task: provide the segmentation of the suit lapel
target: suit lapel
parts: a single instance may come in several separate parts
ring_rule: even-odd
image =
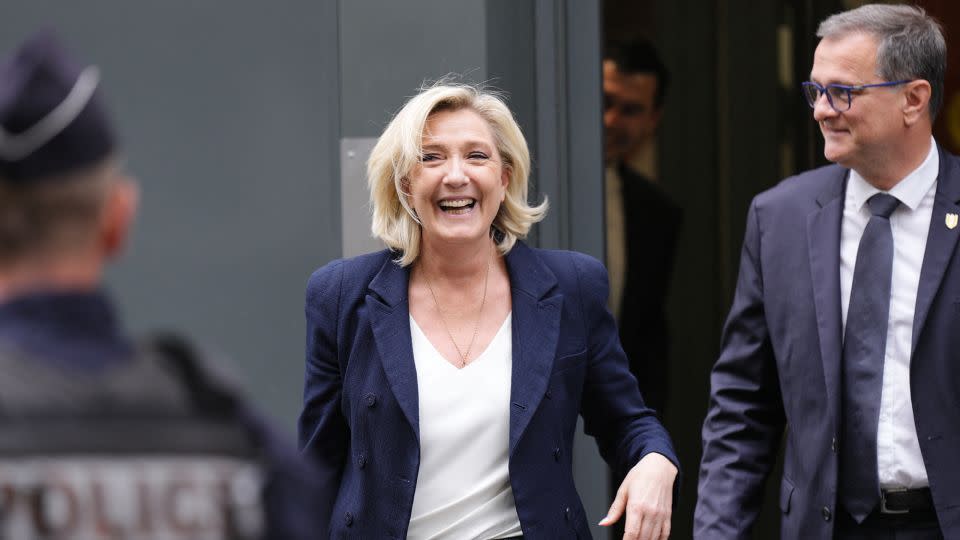
[[[838,177],[828,182],[827,187],[816,200],[820,208],[808,215],[807,228],[808,248],[821,357],[828,401],[827,408],[835,418],[838,404],[842,343],[842,330],[839,274],[840,262],[840,233],[844,202],[843,196],[846,184],[846,170],[838,171]]]
[[[960,208],[956,204],[960,199],[960,175],[952,157],[940,149],[940,164],[936,192],[917,294],[914,318],[911,353],[916,349],[919,336],[925,324],[930,307],[943,279],[956,245],[960,229],[951,229],[946,226],[945,221],[947,214],[960,214]]]
[[[508,255],[506,261],[511,282],[512,318],[512,363],[510,425],[510,453],[514,449],[539,405],[547,388],[557,347],[563,297],[556,288],[556,277],[525,244],[518,242]],[[376,346],[388,381],[403,413],[419,439],[417,375],[413,357],[407,292],[409,272],[388,260],[368,287],[372,293],[366,297]]]
[[[519,241],[507,256],[506,261],[511,283],[512,313],[512,367],[510,421],[510,451],[511,455],[542,399],[548,384],[556,352],[563,301],[563,297],[556,288],[557,283],[555,275],[540,261],[532,250]]]
[[[413,356],[409,318],[408,295],[409,271],[393,262],[391,258],[385,262],[377,276],[370,282],[369,289],[373,294],[367,295],[366,301],[376,346],[389,384],[400,407],[419,440],[418,386],[416,369]]]

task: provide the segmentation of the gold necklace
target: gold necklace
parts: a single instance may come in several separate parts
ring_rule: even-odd
[[[461,368],[466,367],[467,361],[471,350],[478,336],[479,326],[487,292],[487,288],[490,269],[490,263],[488,262],[485,275],[483,292],[481,300],[481,304],[475,321],[473,334],[465,352],[462,352],[448,326],[437,298],[428,276],[426,272],[423,273],[424,277],[432,296],[443,326],[456,350],[461,360]]]

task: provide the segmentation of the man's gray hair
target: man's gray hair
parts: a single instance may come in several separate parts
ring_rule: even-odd
[[[943,105],[944,95],[944,81],[947,61],[946,44],[940,24],[919,7],[900,5],[869,4],[858,8],[830,16],[819,25],[816,35],[821,38],[837,38],[856,33],[869,33],[878,39],[877,64],[877,75],[887,81],[922,79],[928,81],[932,89],[929,107],[931,120],[935,118]]]

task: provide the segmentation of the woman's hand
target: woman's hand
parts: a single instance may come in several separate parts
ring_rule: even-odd
[[[606,516],[598,525],[608,526],[618,521],[626,508],[626,515],[624,540],[665,540],[669,537],[671,524],[673,485],[678,473],[676,466],[661,454],[651,453],[642,458],[629,472],[620,486],[615,499]]]

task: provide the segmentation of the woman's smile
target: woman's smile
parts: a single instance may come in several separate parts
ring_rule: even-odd
[[[462,215],[470,213],[474,208],[476,204],[476,199],[470,198],[458,198],[454,199],[447,199],[439,201],[438,205],[441,211],[451,215]]]

